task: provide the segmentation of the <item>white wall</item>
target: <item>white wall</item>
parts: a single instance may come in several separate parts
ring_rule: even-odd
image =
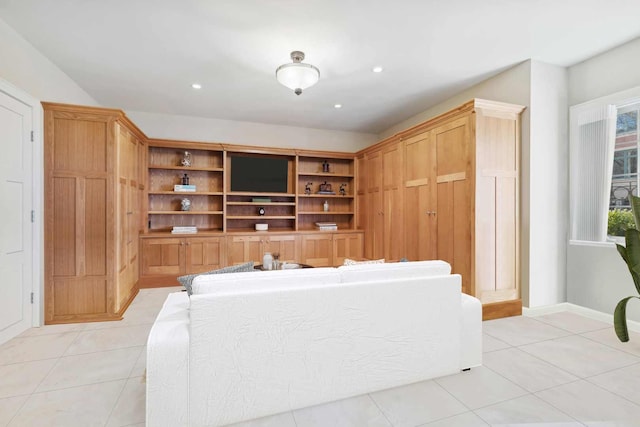
[[[86,105],[99,105],[95,100],[52,62],[37,50],[0,18],[0,77],[14,85],[38,100]]]
[[[569,203],[568,190],[569,186],[568,167],[569,163],[568,124],[568,74],[566,68],[552,65],[532,60],[531,67],[530,140],[529,161],[529,237],[529,284],[528,307],[534,307],[557,304],[566,301],[566,279]]]
[[[613,245],[581,246],[570,244],[568,248],[567,287],[567,301],[607,313],[612,313],[618,300],[626,296],[636,294],[630,274]],[[618,92],[640,86],[640,38],[632,41],[569,68],[569,103],[573,105]],[[640,301],[632,300],[628,306],[628,317],[633,320],[640,321]]]
[[[569,68],[569,105],[577,104],[635,87],[640,85],[640,37],[627,43],[596,56]]]
[[[377,136],[373,134],[317,129],[249,122],[152,113],[132,111],[126,111],[127,116],[148,136],[154,138],[177,139],[181,140],[264,146],[349,152],[355,152],[377,141]]]

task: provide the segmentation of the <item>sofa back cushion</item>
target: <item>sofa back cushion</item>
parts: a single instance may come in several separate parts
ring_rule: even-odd
[[[192,284],[193,295],[213,293],[227,293],[250,292],[271,289],[290,289],[315,285],[331,284],[340,282],[340,275],[335,268],[307,268],[305,269],[296,269],[258,272],[259,273],[230,273],[222,275],[202,275],[195,278]]]
[[[377,264],[361,264],[337,267],[341,277],[341,282],[346,283],[370,280],[384,280],[405,278],[437,276],[447,275],[451,274],[451,267],[447,262],[438,260],[428,261],[404,262]]]
[[[191,425],[224,425],[423,380],[456,373],[460,366],[460,275],[447,275],[428,278],[416,278],[317,285],[307,283],[294,289],[278,289],[271,287],[262,291],[192,295],[190,314],[191,327],[189,385],[194,396],[189,405]]]

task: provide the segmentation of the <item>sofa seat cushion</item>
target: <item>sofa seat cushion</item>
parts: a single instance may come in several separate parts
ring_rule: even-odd
[[[344,283],[371,280],[386,280],[417,277],[424,276],[439,276],[451,274],[451,267],[446,261],[434,260],[432,261],[425,261],[405,262],[370,264],[360,264],[345,266],[341,266],[336,269],[340,272],[341,280]]]

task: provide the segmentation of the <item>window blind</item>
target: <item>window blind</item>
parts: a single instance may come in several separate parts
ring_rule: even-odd
[[[571,240],[605,242],[607,234],[608,212],[615,140],[615,131],[617,110],[615,105],[591,105],[573,106],[570,111],[570,180],[571,202],[570,210],[571,226]]]

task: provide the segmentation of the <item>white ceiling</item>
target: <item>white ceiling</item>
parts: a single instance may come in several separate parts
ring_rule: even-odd
[[[0,17],[64,71],[102,105],[129,110],[377,133],[452,96],[464,89],[528,58],[566,67],[640,36],[640,0],[629,0],[169,0],[0,0]],[[320,82],[299,96],[275,81],[275,68],[288,61],[291,50],[304,50],[307,62],[320,68]],[[370,69],[376,65],[384,66],[384,73],[374,74]],[[199,92],[190,87],[194,81],[204,85]],[[339,111],[332,107],[336,102],[344,105]]]

